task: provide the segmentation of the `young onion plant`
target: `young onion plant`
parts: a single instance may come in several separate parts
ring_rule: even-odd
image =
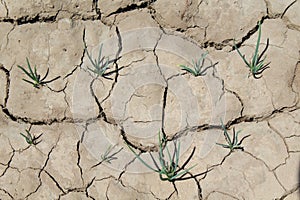
[[[118,150],[113,152],[114,148],[115,150],[116,145],[112,146],[111,144],[110,146],[108,146],[105,152],[101,156],[101,161],[91,167],[92,168],[96,167],[103,163],[104,162],[111,164],[112,161],[117,159],[116,155],[123,150],[123,147]]]
[[[115,152],[112,152],[115,147],[115,146],[110,145],[106,150],[104,154],[101,155],[101,156],[102,161],[104,161],[110,164],[111,164],[111,161],[116,159],[118,158],[114,156],[119,153],[123,148],[122,148]]]
[[[99,50],[98,57],[97,59],[93,59],[91,54],[88,52],[87,47],[88,46],[85,46],[85,50],[87,53],[87,55],[93,67],[93,69],[89,67],[88,66],[88,70],[89,70],[97,75],[97,77],[100,76],[106,78],[107,78],[106,75],[107,75],[106,72],[109,68],[109,64],[113,61],[110,61],[108,57],[102,56],[102,52],[103,44],[101,44]]]
[[[260,55],[259,52],[258,53],[260,43],[261,35],[261,22],[259,22],[258,27],[259,25],[258,32],[258,37],[256,46],[254,54],[251,60],[249,61],[246,60],[245,55],[242,55],[242,54],[237,47],[235,43],[234,42],[234,46],[240,56],[243,60],[246,65],[249,68],[250,74],[248,75],[252,74],[252,76],[256,79],[258,79],[262,77],[262,72],[269,68],[269,66],[270,62],[266,64],[265,63],[266,56],[263,57],[263,56],[267,50],[267,49],[269,45],[269,37],[267,40],[266,46]]]
[[[206,53],[201,54],[201,57],[197,60],[195,60],[191,61],[193,62],[193,67],[191,68],[187,66],[183,65],[179,65],[182,69],[182,70],[186,71],[190,73],[194,76],[196,77],[198,76],[202,76],[206,75],[206,71],[211,67],[213,67],[213,65],[210,66],[203,69],[204,63],[205,60],[208,53],[209,52],[204,52]]]
[[[230,137],[227,131],[225,126],[224,126],[223,122],[221,122],[222,124],[223,131],[227,144],[223,144],[217,143],[215,144],[222,146],[222,147],[230,149],[230,152],[234,151],[235,149],[239,149],[243,151],[244,151],[244,149],[241,145],[244,139],[250,136],[251,135],[247,135],[243,137],[239,142],[238,139],[238,135],[241,131],[239,130],[237,133],[233,127],[233,135],[232,140]]]
[[[181,178],[187,174],[190,170],[196,166],[196,165],[193,166],[187,169],[183,168],[188,164],[194,153],[195,149],[194,147],[193,151],[189,157],[181,167],[179,166],[180,148],[180,142],[174,142],[174,147],[175,147],[174,151],[172,155],[167,146],[163,147],[163,145],[166,141],[164,137],[162,140],[159,132],[158,136],[159,142],[159,149],[158,153],[159,161],[156,161],[150,151],[150,153],[149,153],[153,162],[155,166],[155,168],[150,166],[150,165],[140,157],[140,155],[135,152],[132,147],[128,144],[127,145],[132,152],[133,152],[137,159],[141,161],[141,163],[151,170],[159,174],[160,179],[163,181],[168,181],[173,182],[177,180],[181,180]],[[166,157],[165,152],[165,150],[167,155]]]
[[[44,134],[42,133],[39,135],[37,137],[32,135],[29,131],[30,130],[24,130],[26,131],[26,135],[22,133],[19,134],[22,135],[25,139],[28,144],[32,145],[36,145],[40,143],[42,141],[38,139]]]
[[[49,71],[49,67],[46,72],[46,73],[42,79],[41,77],[37,72],[36,65],[33,70],[28,59],[27,57],[26,59],[28,67],[28,71],[23,68],[22,66],[18,65],[18,69],[19,68],[32,80],[22,79],[22,80],[28,83],[33,85],[34,87],[38,89],[42,86],[46,84],[54,81],[61,77],[59,76],[56,77],[56,78],[46,81],[45,79],[47,78]]]

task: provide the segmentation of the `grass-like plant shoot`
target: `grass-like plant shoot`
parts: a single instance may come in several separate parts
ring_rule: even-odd
[[[261,54],[258,53],[260,43],[261,35],[261,22],[259,22],[258,27],[259,25],[258,32],[258,37],[256,46],[254,54],[251,60],[249,61],[246,60],[245,55],[242,55],[242,54],[237,47],[235,43],[234,42],[234,46],[240,56],[243,60],[246,65],[249,69],[250,73],[256,79],[258,79],[262,77],[262,72],[269,68],[269,66],[270,62],[266,64],[265,63],[266,55],[262,60],[262,56],[264,55],[268,48],[269,44],[269,37],[267,40],[266,46],[264,50],[263,50]]]
[[[46,72],[46,73],[42,79],[41,77],[37,72],[36,65],[33,70],[28,59],[27,57],[26,59],[28,67],[28,72],[26,69],[19,65],[17,66],[32,80],[22,79],[22,80],[28,83],[33,85],[34,87],[39,89],[40,87],[46,84],[54,81],[61,77],[59,76],[56,77],[56,78],[46,81],[44,80],[47,78],[49,71],[49,67]]]
[[[179,167],[180,147],[180,142],[174,142],[174,146],[175,148],[172,156],[167,146],[163,147],[163,145],[166,141],[165,138],[161,139],[160,133],[158,134],[159,140],[159,150],[158,154],[159,158],[159,161],[156,161],[150,151],[150,153],[149,153],[153,162],[155,166],[155,168],[152,167],[141,158],[140,155],[135,152],[132,147],[128,144],[127,145],[141,163],[151,170],[159,174],[160,179],[163,181],[168,181],[173,182],[177,180],[179,180],[188,173],[191,169],[195,167],[196,165],[193,166],[187,169],[183,169],[188,163],[192,157],[195,151],[194,147],[193,151],[189,157],[181,167]],[[167,155],[166,157],[164,152],[166,149]],[[165,158],[167,157],[168,159]]]
[[[26,134],[20,133],[20,135],[22,135],[25,139],[28,144],[32,145],[36,145],[40,143],[42,141],[38,139],[44,134],[42,133],[39,135],[37,137],[32,135],[29,131],[30,130],[25,130],[26,132]]]
[[[108,57],[102,56],[102,52],[103,44],[101,44],[99,50],[98,57],[97,59],[93,59],[92,55],[88,52],[87,47],[88,46],[85,46],[85,50],[87,53],[87,55],[93,67],[93,68],[88,67],[88,71],[89,70],[94,73],[98,76],[104,77],[105,79],[106,75],[106,71],[109,69],[109,65],[111,62]]]
[[[181,69],[190,73],[194,76],[196,77],[198,76],[202,76],[206,75],[206,73],[207,69],[208,69],[214,65],[212,65],[207,67],[203,69],[204,63],[205,60],[208,53],[209,52],[204,52],[206,53],[201,54],[201,56],[198,60],[194,60],[192,61],[193,63],[193,67],[190,68],[190,67],[184,65],[180,65]]]
[[[232,140],[230,137],[227,131],[225,126],[224,126],[223,122],[221,122],[222,124],[223,131],[227,144],[223,144],[217,143],[215,144],[222,146],[222,147],[230,149],[230,152],[234,151],[235,149],[239,149],[243,151],[244,149],[241,145],[244,139],[250,136],[251,135],[247,135],[243,137],[239,142],[238,139],[238,135],[241,131],[240,129],[237,133],[235,130],[235,128],[233,128],[233,135]]]
[[[110,164],[112,163],[110,162],[117,159],[116,155],[123,149],[123,147],[118,150],[114,152],[112,151],[115,149],[116,145],[112,146],[111,144],[110,146],[108,146],[105,152],[101,155],[101,159],[100,162],[99,162],[91,167],[92,168],[96,167],[97,166],[98,166],[104,162],[106,162]]]

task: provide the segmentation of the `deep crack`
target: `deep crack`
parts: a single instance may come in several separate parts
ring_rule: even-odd
[[[123,7],[118,8],[117,10],[113,12],[108,14],[107,17],[109,17],[113,15],[118,15],[116,14],[124,13],[135,10],[140,9],[147,8],[153,3],[157,1],[158,0],[150,0],[146,1],[141,1],[138,3],[133,3],[122,8]]]

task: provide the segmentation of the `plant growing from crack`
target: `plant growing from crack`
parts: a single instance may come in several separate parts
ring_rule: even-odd
[[[258,52],[260,43],[261,35],[261,23],[259,20],[258,27],[259,25],[258,32],[258,37],[256,46],[254,54],[252,58],[249,62],[246,60],[245,55],[242,55],[235,43],[234,41],[234,46],[240,56],[243,60],[246,65],[249,69],[250,72],[248,77],[249,77],[251,73],[252,75],[255,79],[258,79],[262,77],[262,72],[269,68],[269,66],[270,62],[266,64],[265,63],[266,55],[262,60],[262,56],[264,55],[268,48],[269,44],[269,38],[267,39],[267,43],[265,48],[260,55]]]
[[[198,60],[194,60],[192,61],[193,63],[193,68],[191,68],[187,66],[183,65],[179,65],[182,69],[182,70],[186,71],[190,73],[196,77],[198,76],[202,76],[206,75],[206,71],[211,67],[213,67],[213,65],[207,67],[203,69],[204,63],[205,60],[208,53],[209,52],[204,52],[206,53],[201,54],[201,56]]]
[[[217,143],[215,144],[222,146],[222,147],[230,149],[230,152],[234,151],[235,149],[239,149],[243,151],[244,151],[244,147],[241,146],[242,143],[244,139],[250,136],[251,135],[247,135],[243,137],[239,142],[238,139],[238,135],[241,131],[240,129],[237,133],[235,130],[235,128],[233,128],[233,135],[232,140],[230,137],[227,131],[225,126],[224,125],[222,121],[222,127],[226,142],[227,142],[227,144],[223,144]]]
[[[37,72],[36,65],[33,70],[28,59],[27,57],[26,60],[28,67],[28,71],[23,68],[22,66],[18,65],[18,69],[19,67],[31,80],[32,81],[25,79],[21,79],[24,81],[28,83],[33,85],[34,87],[38,89],[42,86],[46,84],[54,81],[61,77],[59,76],[58,76],[55,78],[48,81],[45,81],[46,77],[47,78],[49,71],[49,67],[46,72],[46,73],[42,79],[41,77]]]
[[[111,144],[106,150],[104,153],[104,154],[101,155],[101,161],[98,163],[92,166],[91,168],[93,168],[103,163],[103,162],[107,162],[107,163],[111,164],[112,159],[113,160],[115,160],[118,158],[114,156],[119,153],[123,148],[123,147],[118,150],[114,152],[112,152],[116,146],[117,145],[112,146]]]
[[[196,165],[193,166],[187,169],[183,169],[188,163],[192,157],[195,151],[195,146],[190,156],[189,157],[181,167],[179,167],[180,141],[177,145],[177,142],[174,142],[174,146],[175,148],[172,156],[167,146],[163,147],[163,143],[167,143],[165,138],[161,139],[160,133],[158,134],[159,142],[159,150],[158,154],[159,158],[159,162],[154,159],[154,158],[150,151],[149,153],[154,164],[156,168],[156,169],[152,167],[147,163],[134,151],[132,147],[131,147],[126,142],[126,144],[129,148],[134,154],[141,162],[144,165],[151,170],[159,174],[160,179],[163,181],[168,181],[173,182],[177,180],[181,180],[190,170],[196,166]],[[165,157],[164,150],[166,149],[168,160]]]
[[[88,71],[89,70],[97,75],[97,77],[100,76],[106,78],[108,78],[105,76],[109,74],[104,73],[109,69],[109,64],[113,61],[110,61],[108,57],[102,56],[102,52],[103,44],[101,44],[99,50],[98,57],[97,59],[93,59],[91,54],[88,52],[86,44],[85,45],[85,50],[87,53],[87,55],[94,69],[88,67]]]
[[[42,133],[39,135],[37,137],[32,135],[29,131],[30,130],[25,130],[26,132],[26,134],[20,133],[20,135],[24,137],[27,143],[31,145],[36,145],[40,143],[42,141],[38,139],[44,134]]]

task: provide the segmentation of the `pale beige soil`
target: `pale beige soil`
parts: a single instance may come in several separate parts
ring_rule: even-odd
[[[142,200],[146,199],[265,200],[299,200],[300,158],[300,0],[294,0],[153,0],[149,1],[133,0],[86,1],[74,0],[22,1],[0,0],[0,200],[19,199],[41,200],[46,199],[77,199]],[[126,141],[143,150],[153,149],[157,143],[157,132],[163,127],[168,139],[173,141],[178,135],[181,140],[181,166],[196,146],[195,153],[186,167],[197,165],[191,171],[192,175],[203,174],[186,180],[171,182],[160,180],[158,174],[151,172],[137,160],[124,143]],[[249,60],[253,53],[258,34],[257,23],[262,20],[261,50],[266,44],[266,39],[271,39],[265,62],[271,62],[270,68],[264,71],[261,79],[248,78],[249,71],[233,47],[233,38]],[[93,55],[97,55],[100,43],[104,43],[103,54],[116,59],[110,66],[111,79],[97,78],[86,69],[91,66],[84,48],[84,42]],[[62,77],[38,89],[21,80],[27,77],[16,65],[26,66],[26,56],[42,75],[50,68],[48,79]],[[220,117],[228,127],[230,135],[233,129],[242,130],[240,137],[250,134],[243,142],[244,151],[236,150],[230,154],[228,149],[217,146],[214,142],[225,143],[220,126]],[[189,64],[207,50],[208,58],[215,64],[205,76],[196,78],[180,70],[179,64]],[[121,150],[110,163],[103,162],[96,166],[110,144],[115,145],[114,151]],[[27,144],[20,132],[25,133],[26,128],[35,136],[42,133],[41,142],[35,146]]]

